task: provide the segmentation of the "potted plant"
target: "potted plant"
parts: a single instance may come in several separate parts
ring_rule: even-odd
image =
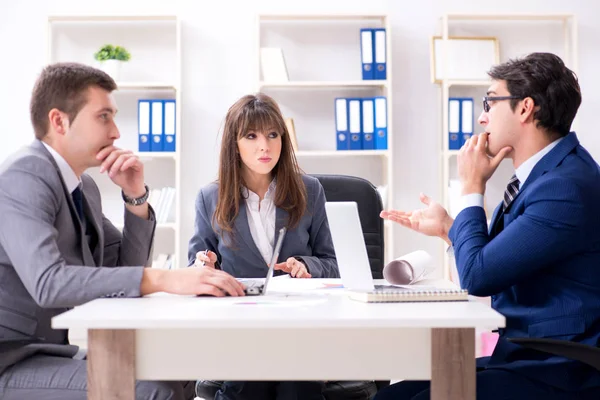
[[[116,82],[119,78],[122,63],[130,60],[131,56],[129,52],[122,46],[114,46],[110,44],[106,44],[99,49],[94,55],[95,59],[101,63],[101,69],[111,76]]]

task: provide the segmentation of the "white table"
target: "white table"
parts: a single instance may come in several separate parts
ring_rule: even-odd
[[[53,318],[52,327],[88,329],[88,399],[134,399],[134,380],[194,380],[199,379],[232,380],[345,380],[432,379],[432,400],[475,399],[475,329],[493,329],[504,326],[504,317],[480,302],[366,304],[348,299],[341,288],[321,289],[325,284],[340,283],[330,279],[276,279],[271,282],[267,296],[236,298],[218,298],[163,295],[130,299],[97,299]],[[453,285],[447,281],[423,282],[440,286]]]

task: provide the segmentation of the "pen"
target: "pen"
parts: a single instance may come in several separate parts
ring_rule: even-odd
[[[204,252],[205,256],[209,257],[208,256],[208,251],[210,250],[206,249]],[[205,261],[202,261],[202,262],[201,266],[205,266]]]
[[[218,260],[216,260],[214,264],[215,269],[221,270],[220,264]],[[209,248],[204,251],[204,254],[208,257]],[[201,266],[205,266],[205,261],[202,261],[202,262]]]

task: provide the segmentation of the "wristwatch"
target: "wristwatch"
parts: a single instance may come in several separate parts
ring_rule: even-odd
[[[149,188],[145,183],[145,190],[146,190],[145,194],[140,197],[136,198],[131,198],[125,195],[123,191],[121,191],[122,197],[124,202],[127,204],[135,206],[144,204],[147,200],[149,196]]]

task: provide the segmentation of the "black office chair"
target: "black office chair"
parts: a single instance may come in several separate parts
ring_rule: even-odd
[[[374,279],[383,279],[384,257],[384,220],[379,216],[383,208],[382,200],[375,186],[367,180],[353,176],[337,175],[328,175],[314,174],[324,188],[326,201],[330,202],[345,201],[353,201],[357,203],[360,220],[372,273]]]
[[[524,347],[582,362],[591,366],[600,372],[600,348],[593,346],[570,341],[544,338],[509,338],[508,341],[518,344]]]
[[[379,215],[383,208],[381,198],[375,186],[365,179],[351,176],[339,175],[328,175],[316,174],[312,175],[319,180],[324,189],[326,201],[330,202],[341,201],[353,201],[357,203],[359,215],[367,250],[371,270],[374,279],[383,279],[384,255],[384,225],[383,220]],[[378,390],[389,385],[390,381],[331,381],[326,383],[326,387],[323,394],[326,400],[371,400]],[[214,399],[216,392],[220,389],[222,381],[200,380],[196,384],[196,396],[207,399]]]

